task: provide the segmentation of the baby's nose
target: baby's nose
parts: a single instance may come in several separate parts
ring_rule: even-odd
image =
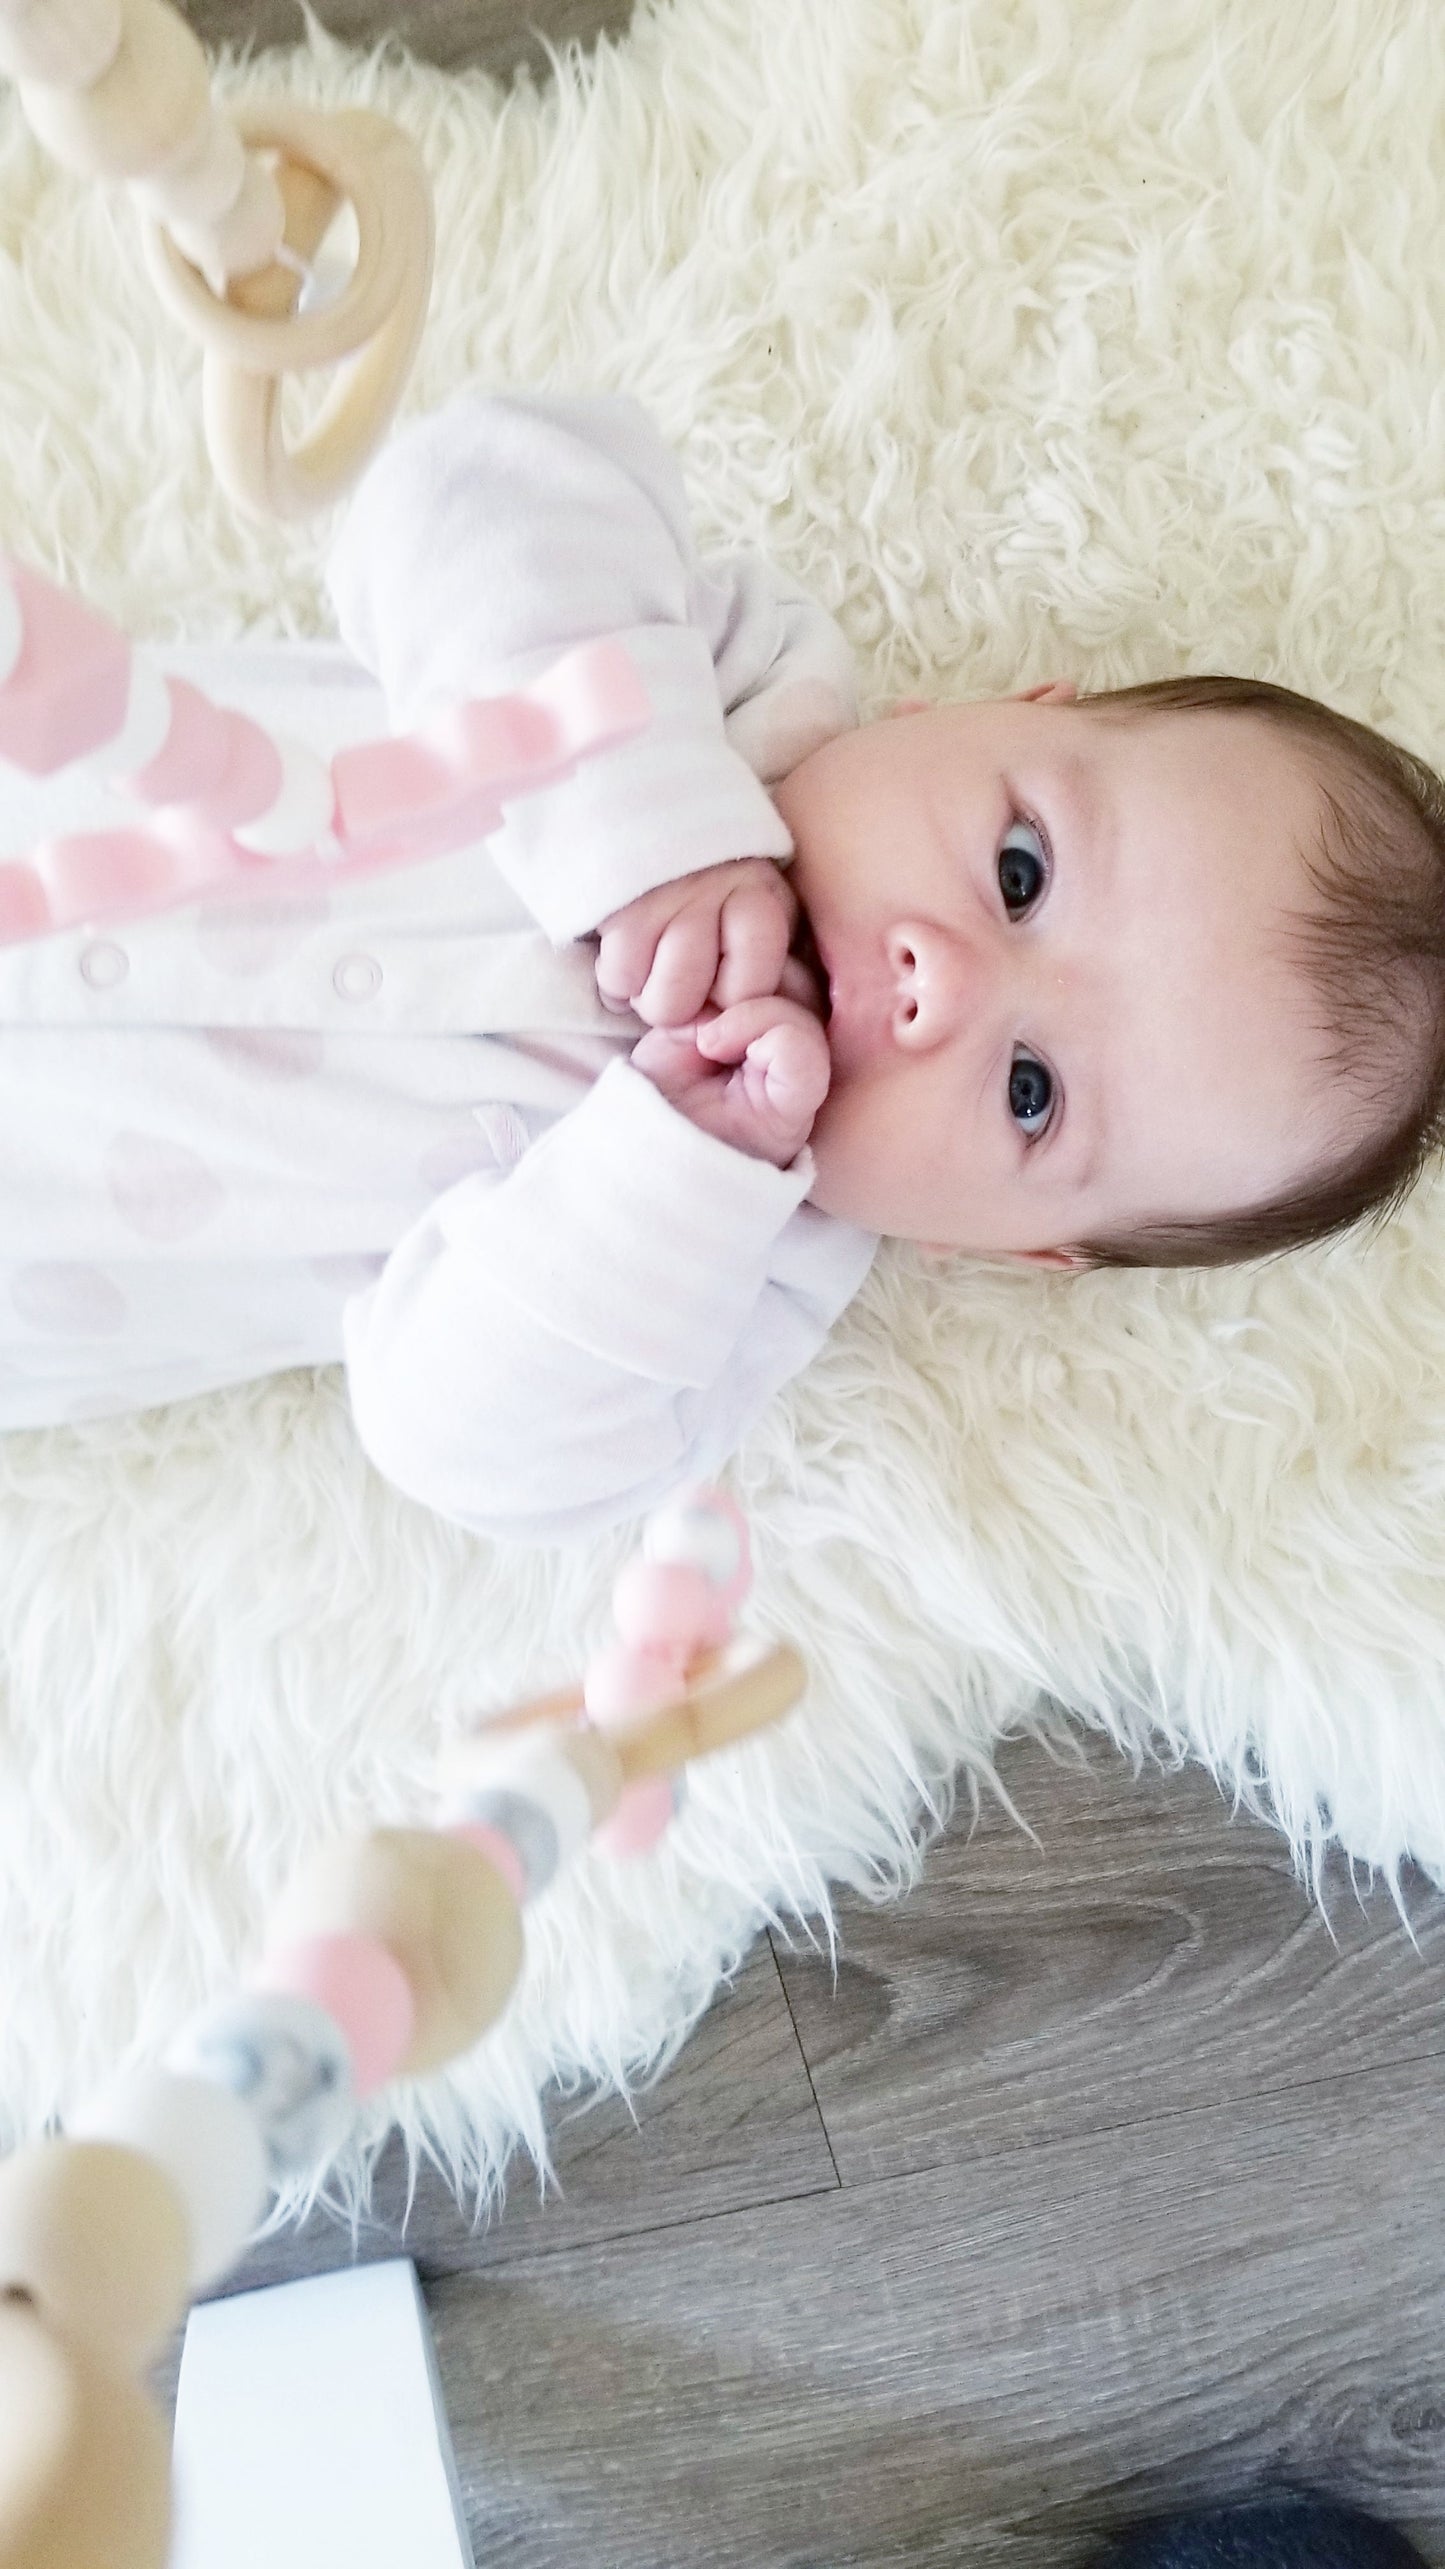
[[[903,921],[889,930],[887,946],[895,986],[892,1019],[894,1038],[902,1048],[925,1051],[948,1039],[961,1025],[977,1018],[983,1005],[990,978],[988,960],[978,947],[938,923]]]

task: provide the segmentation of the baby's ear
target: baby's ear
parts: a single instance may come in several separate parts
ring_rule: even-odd
[[[1056,1270],[1079,1271],[1087,1267],[1089,1261],[1082,1253],[1066,1248],[1050,1248],[1026,1252],[1004,1252],[984,1253],[1001,1264],[1022,1264]],[[956,1257],[969,1254],[949,1244],[919,1240],[914,1246],[926,1257]]]

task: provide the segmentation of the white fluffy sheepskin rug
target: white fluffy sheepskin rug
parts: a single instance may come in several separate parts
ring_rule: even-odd
[[[381,105],[419,137],[439,196],[440,276],[412,404],[432,407],[463,381],[628,390],[649,404],[682,458],[702,542],[767,546],[836,611],[859,654],[870,716],[900,694],[995,695],[1062,673],[1098,687],[1192,668],[1264,673],[1383,726],[1429,758],[1445,746],[1445,510],[1441,509],[1445,51],[1421,0],[727,0],[642,0],[630,36],[514,92],[329,44],[228,68],[226,89]],[[918,1872],[921,1840],[958,1785],[987,1787],[999,1738],[1070,1711],[1138,1754],[1207,1761],[1225,1791],[1278,1821],[1305,1872],[1332,1838],[1393,1880],[1407,1856],[1445,1883],[1445,1196],[1430,1188],[1386,1234],[1249,1272],[1036,1279],[888,1253],[821,1359],[749,1438],[734,1480],[756,1528],[758,1628],[797,1638],[816,1672],[808,1704],[785,1732],[699,1774],[688,1815],[660,1855],[627,1873],[588,1863],[537,1908],[522,1999],[472,2059],[403,2099],[405,2125],[463,2185],[490,2189],[518,2141],[540,2154],[547,2081],[624,2083],[669,2057],[765,1919],[828,1929],[831,1884],[884,1896]],[[478,1543],[400,1501],[361,1460],[337,1375],[295,1375],[162,1414],[0,1444],[0,2113],[29,2127],[230,1978],[280,1877],[317,1831],[423,1809],[433,1751],[449,1727],[581,1665],[628,1539],[562,1555]],[[149,298],[126,211],[55,171],[0,104],[0,537],[154,640],[325,632],[322,528],[257,533],[215,491],[200,442],[197,364]]]

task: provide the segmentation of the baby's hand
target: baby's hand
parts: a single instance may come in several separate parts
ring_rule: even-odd
[[[769,859],[749,858],[724,863],[656,887],[602,921],[594,975],[602,1000],[620,1009],[630,1006],[652,1027],[688,1027],[700,1018],[709,1001],[724,1011],[737,1002],[777,992],[783,978],[799,904],[784,874]]]
[[[826,1035],[818,1018],[807,1006],[778,994],[747,999],[682,1029],[652,1029],[635,1047],[630,1058],[670,1103],[701,1129],[751,1155],[785,1168],[806,1142],[828,1089],[831,1063]]]

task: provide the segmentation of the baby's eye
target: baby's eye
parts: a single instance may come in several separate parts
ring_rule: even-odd
[[[1047,1067],[1025,1051],[1016,1050],[1011,1065],[1008,1087],[1009,1110],[1021,1132],[1031,1141],[1039,1138],[1051,1121],[1054,1103],[1054,1082]]]
[[[1018,919],[1026,915],[1040,897],[1048,878],[1048,852],[1041,832],[1032,822],[1019,818],[1013,822],[1000,847],[997,864],[998,881],[1010,919]],[[1013,844],[1020,837],[1034,842],[1034,846]]]

